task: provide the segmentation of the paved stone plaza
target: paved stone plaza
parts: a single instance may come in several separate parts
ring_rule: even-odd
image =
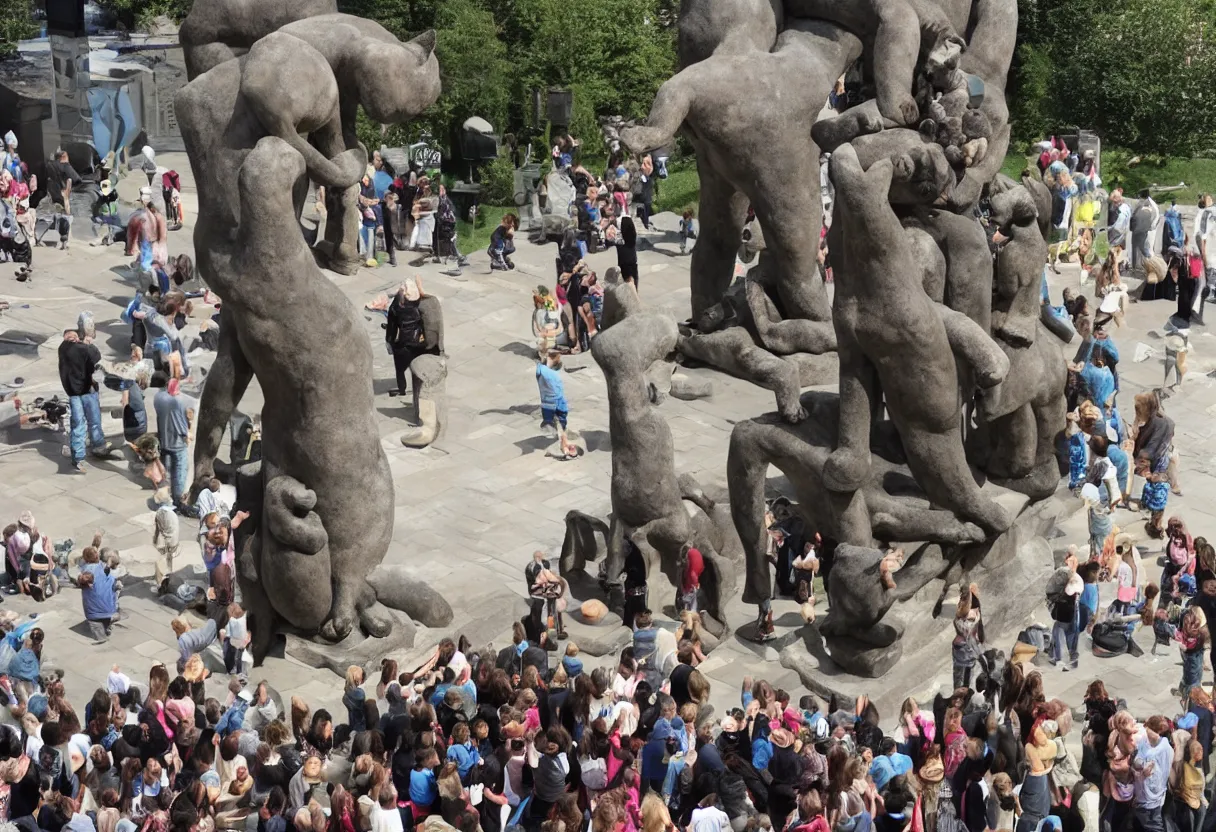
[[[565,377],[571,424],[588,453],[566,463],[545,455],[553,441],[541,435],[530,322],[532,289],[540,282],[552,287],[555,246],[540,248],[519,241],[515,272],[490,272],[484,252],[474,252],[462,278],[451,278],[430,264],[383,268],[333,278],[359,308],[415,271],[444,305],[450,408],[446,436],[427,450],[406,449],[398,441],[413,405],[386,394],[393,387],[391,358],[383,349],[382,314],[365,311],[367,334],[374,344],[379,429],[395,482],[396,526],[386,563],[406,564],[448,598],[457,614],[449,631],[420,630],[416,648],[403,657],[403,668],[448,632],[468,632],[475,644],[506,645],[512,616],[525,592],[523,569],[535,548],[558,553],[568,509],[605,517],[609,511],[610,439],[604,377],[589,355],[570,359]],[[115,663],[142,679],[153,662],[177,658],[168,609],[153,594],[152,512],[149,485],[120,459],[92,464],[86,476],[72,473],[63,451],[67,436],[42,429],[18,429],[13,411],[4,410],[0,453],[0,523],[12,522],[25,508],[34,511],[40,529],[56,540],[72,536],[78,553],[97,529],[121,552],[128,576],[122,606],[126,616],[104,647],[96,647],[84,629],[78,593],[70,587],[44,605],[4,596],[4,608],[40,613],[48,622],[47,658],[65,672],[70,697],[81,702]],[[0,382],[24,378],[23,398],[61,394],[56,359],[62,331],[88,310],[97,321],[97,345],[107,361],[126,357],[130,329],[117,318],[135,290],[120,247],[89,247],[90,230],[81,228],[68,252],[42,247],[35,252],[36,280],[21,285],[2,267],[0,297],[12,303],[0,322]],[[1194,535],[1216,536],[1216,510],[1206,498],[1216,484],[1215,389],[1206,372],[1216,367],[1216,338],[1196,325],[1186,388],[1165,404],[1176,425],[1185,497],[1171,497],[1170,513],[1182,513]],[[662,406],[675,440],[677,472],[694,474],[708,488],[724,488],[727,446],[733,424],[774,408],[771,393],[719,374],[693,369],[690,374],[715,381],[712,398],[690,402],[668,399]],[[1098,674],[1140,714],[1176,708],[1168,692],[1181,675],[1176,649],[1156,658],[1097,660],[1088,653],[1083,636],[1081,671],[1066,674],[1048,668],[1048,693],[1078,704],[1085,685]],[[1131,395],[1161,381],[1161,329],[1174,304],[1157,302],[1132,305],[1125,328],[1116,331],[1124,415],[1131,415]],[[688,258],[679,256],[675,216],[661,214],[640,255],[642,300],[684,319],[689,314]],[[735,690],[744,674],[760,675],[793,692],[802,692],[798,677],[776,661],[777,650],[729,636],[701,667],[714,682],[717,707],[737,701]],[[251,677],[267,679],[285,698],[298,693],[314,706],[339,706],[341,679],[285,658],[272,658]],[[188,226],[170,237],[170,253],[192,252],[191,227],[197,199],[184,155],[165,154],[158,161],[182,173]],[[192,521],[182,519],[182,572],[203,573]],[[119,394],[102,389],[102,409],[110,439],[120,443]],[[1086,541],[1084,516],[1078,513],[1054,542],[1059,558],[1068,543]],[[779,632],[789,633],[801,621],[793,601],[775,604]],[[916,678],[917,688],[898,693],[926,694],[949,682],[949,666],[936,678]],[[727,611],[732,628],[751,622],[755,610],[736,601]],[[1053,298],[1078,279],[1075,267],[1052,279]],[[1142,520],[1121,511],[1115,521],[1143,539]],[[1159,544],[1143,549],[1149,575],[1156,578]],[[613,251],[590,258],[599,273],[616,263]],[[988,633],[990,643],[1007,649],[1016,633]],[[241,409],[251,413],[261,406],[255,383]],[[1146,361],[1134,362],[1138,342],[1154,350]],[[194,367],[208,367],[211,355],[191,356]],[[652,588],[652,607],[671,603]],[[1137,634],[1147,653],[1152,633]]]

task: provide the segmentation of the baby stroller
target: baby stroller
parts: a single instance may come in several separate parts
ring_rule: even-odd
[[[459,253],[457,245],[457,219],[452,203],[444,197],[439,204],[436,220],[435,243],[434,258],[438,261],[441,257],[445,267],[450,259],[456,259],[458,267],[466,265],[466,259]]]
[[[32,267],[32,245],[25,227],[19,222],[14,208],[7,202],[0,200],[0,256],[0,260],[23,264],[18,273],[19,280],[27,280]]]

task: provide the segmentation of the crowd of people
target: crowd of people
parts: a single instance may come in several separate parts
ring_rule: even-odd
[[[883,714],[865,695],[849,703],[792,695],[760,679],[742,678],[737,704],[720,713],[710,704],[711,680],[697,668],[717,644],[700,623],[698,552],[686,551],[674,633],[652,614],[644,578],[627,600],[633,642],[597,667],[563,631],[561,599],[568,588],[540,552],[524,571],[532,610],[513,625],[510,645],[476,647],[463,638],[444,639],[427,662],[405,671],[387,658],[374,678],[355,665],[346,672],[340,711],[314,708],[297,696],[284,703],[265,681],[249,681],[241,658],[249,636],[226,554],[203,551],[212,586],[198,608],[203,621],[173,620],[180,656],[175,666],[154,665],[146,680],[133,680],[115,664],[87,700],[74,706],[53,666],[54,642],[35,619],[0,614],[0,697],[6,706],[0,730],[0,820],[31,832],[202,832],[219,828],[266,832],[398,832],[411,829],[634,832],[861,832],[1127,831],[1205,828],[1214,705],[1200,678],[1209,643],[1204,615],[1216,614],[1216,550],[1171,519],[1161,595],[1193,581],[1202,588],[1175,627],[1159,612],[1147,616],[1154,632],[1180,644],[1185,676],[1178,713],[1137,716],[1101,681],[1093,681],[1077,703],[1050,697],[1045,665],[1059,663],[1066,633],[1050,651],[1037,636],[1023,634],[1008,659],[984,643],[978,592],[964,587],[956,613],[953,686],[928,702],[905,698],[897,712]],[[81,590],[84,614],[100,639],[118,616],[117,554],[97,538],[86,549],[73,581]],[[1058,622],[1085,600],[1091,581],[1072,559],[1052,601]],[[218,640],[228,678],[210,678],[207,651]],[[1136,603],[1123,601],[1124,566],[1114,567],[1121,588],[1115,607],[1144,619]],[[38,537],[32,516],[5,536]]]
[[[379,150],[374,152],[360,186],[358,202],[361,215],[360,232],[360,252],[369,268],[378,265],[376,250],[384,250],[389,266],[397,266],[396,251],[427,251],[433,262],[453,266],[458,270],[467,264],[467,259],[459,253],[457,241],[457,212],[444,184],[433,180],[422,170],[395,171]],[[328,212],[324,188],[318,188],[316,196],[317,242],[324,240]]]

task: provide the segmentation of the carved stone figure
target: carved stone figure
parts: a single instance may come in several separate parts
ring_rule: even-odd
[[[791,183],[814,183],[819,178],[819,151],[807,137],[837,77],[861,54],[860,40],[828,23],[789,19],[772,52],[759,38],[742,36],[725,40],[711,56],[687,67],[660,87],[646,125],[622,130],[621,141],[635,153],[667,145],[681,129],[696,148],[701,187],[700,233],[691,258],[693,320],[720,299],[730,284],[748,201],[763,226],[767,253],[773,258],[784,315],[822,322],[830,319],[826,293],[817,268],[818,238],[806,230],[819,228],[822,209],[817,187],[791,187]],[[748,90],[767,90],[765,96],[740,94]]]
[[[176,110],[199,190],[200,210],[194,238],[200,272],[223,301],[220,343],[200,404],[195,470],[199,479],[210,478],[227,421],[255,374],[264,393],[263,462],[258,470],[241,472],[240,500],[257,511],[244,535],[237,570],[252,613],[254,658],[261,660],[280,626],[339,642],[358,627],[369,636],[386,636],[394,623],[366,578],[387,552],[393,523],[392,481],[378,437],[372,393],[370,347],[357,311],[316,265],[297,222],[307,179],[354,184],[367,158],[353,137],[355,107],[399,121],[422,110],[439,92],[431,35],[403,45],[376,24],[333,13],[318,27],[301,18],[311,11],[332,11],[313,4],[260,3],[255,10],[223,0],[200,0],[192,10],[187,39],[197,76],[176,97]],[[291,34],[266,28],[296,24]]]
[[[680,25],[680,72],[661,87],[645,125],[621,130],[622,144],[635,151],[657,148],[681,131],[695,145],[701,182],[701,234],[692,265],[692,322],[678,340],[680,353],[775,390],[778,412],[739,422],[733,431],[727,469],[731,514],[747,563],[744,602],[763,603],[772,592],[764,522],[769,466],[781,470],[804,519],[827,539],[839,540],[826,615],[808,623],[840,669],[866,677],[884,673],[901,654],[903,626],[919,617],[919,607],[890,610],[931,592],[939,606],[949,590],[982,564],[993,581],[1015,572],[1033,584],[1038,565],[1007,569],[1023,553],[1036,558],[1058,510],[1049,497],[1059,483],[1053,443],[1063,423],[1064,368],[1060,340],[1046,332],[1038,305],[1039,276],[1045,261],[1043,188],[1036,182],[995,181],[1010,138],[1004,89],[1016,39],[1016,0],[781,0],[684,0]],[[875,86],[877,98],[821,120],[828,87],[861,54]],[[817,184],[821,148],[829,152],[834,209],[826,240],[835,287],[828,334],[827,295],[815,261],[821,197]],[[732,283],[745,205],[751,202],[767,248],[747,278]],[[837,350],[839,394],[800,394],[809,357],[826,357]],[[1023,597],[992,602],[996,619],[1017,615]],[[988,232],[973,209],[989,185],[992,206]],[[903,565],[888,543],[912,553]]]
[[[385,636],[392,624],[366,577],[382,559],[390,541],[393,523],[392,480],[375,423],[369,343],[358,313],[343,293],[317,268],[302,237],[291,200],[292,186],[305,171],[304,159],[279,138],[265,136],[249,154],[239,172],[237,188],[242,218],[233,240],[210,238],[208,281],[231,311],[244,369],[242,391],[255,373],[265,395],[261,473],[261,517],[249,543],[241,552],[238,571],[247,605],[254,616],[255,658],[261,658],[281,619],[301,631],[319,632],[334,641],[345,637],[357,623],[370,635]],[[178,110],[191,150],[201,134],[195,118],[205,114],[189,84],[179,96]]]
[[[878,110],[894,126],[910,126],[919,119],[920,109],[912,94],[914,75],[923,51],[929,70],[956,66],[965,43],[939,7],[926,0],[911,2],[904,0],[785,0],[785,10],[790,17],[826,20],[837,24],[871,44],[866,57],[873,68]]]
[[[840,420],[837,447],[824,470],[830,489],[849,493],[862,485],[869,465],[872,415],[879,404],[880,389],[900,436],[914,477],[935,504],[948,507],[992,534],[1007,528],[1011,520],[1000,507],[981,496],[964,454],[960,427],[961,411],[952,348],[966,355],[980,385],[988,388],[1001,381],[1008,370],[1008,360],[982,330],[966,316],[932,302],[907,268],[912,259],[905,234],[887,199],[893,168],[891,161],[878,162],[864,172],[851,145],[842,146],[832,157],[831,172],[837,195],[835,215],[828,242],[835,259],[837,292],[834,303],[834,319],[840,343]]]
[[[446,392],[447,360],[443,357],[428,354],[416,357],[410,364],[410,370],[413,380],[413,400],[416,419],[420,425],[407,429],[401,437],[402,444],[408,447],[421,448],[430,445],[443,435],[447,417],[447,396]]]
[[[259,39],[294,21],[338,11],[336,0],[234,0],[204,0],[193,4],[179,31],[179,39],[184,52],[188,76],[191,80],[223,62],[245,54]]]

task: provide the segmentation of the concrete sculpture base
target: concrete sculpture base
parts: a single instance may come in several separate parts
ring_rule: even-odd
[[[314,637],[304,637],[289,631],[285,634],[286,638],[285,655],[317,669],[328,669],[342,677],[351,665],[361,666],[369,679],[379,671],[381,661],[384,656],[413,647],[418,627],[406,616],[396,611],[389,612],[393,624],[385,637],[365,637],[362,633],[354,632],[341,641],[334,643],[324,641]]]
[[[870,696],[882,713],[897,712],[904,697],[913,696],[923,701],[950,684],[953,592],[943,599],[947,588],[942,579],[933,579],[911,595],[896,600],[882,623],[903,629],[902,638],[887,648],[878,648],[847,637],[823,635],[818,627],[826,618],[801,628],[796,639],[779,651],[782,665],[797,672],[804,684],[814,692],[825,697],[836,695],[844,708],[862,692]],[[1022,496],[991,485],[985,487],[1003,507],[1020,500],[1022,505],[1011,528],[994,540],[987,554],[962,580],[977,583],[985,627],[990,642],[1002,644],[1044,605],[1044,584],[1056,567],[1048,537],[1056,524],[1077,510],[1077,503],[1066,494],[1030,504]],[[897,584],[919,570],[938,570],[944,562],[942,548],[936,544],[903,544],[907,555],[904,566],[893,574]],[[831,580],[848,580],[848,572],[833,568]],[[876,688],[873,679],[880,676],[884,682]]]
[[[419,424],[406,430],[400,439],[404,446],[423,449],[442,437],[447,420],[447,401],[446,386],[447,366],[446,357],[427,354],[417,357],[411,362],[410,369],[413,379],[413,396],[415,417]]]

